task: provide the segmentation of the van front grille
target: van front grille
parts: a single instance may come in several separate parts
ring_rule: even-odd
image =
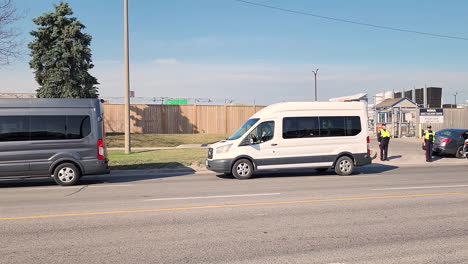
[[[213,157],[213,148],[208,148],[208,159],[212,159]]]

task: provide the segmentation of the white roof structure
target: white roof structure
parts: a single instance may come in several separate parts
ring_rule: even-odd
[[[365,93],[359,93],[357,94],[348,96],[333,98],[329,99],[330,102],[355,102],[368,99],[367,98],[367,94]]]

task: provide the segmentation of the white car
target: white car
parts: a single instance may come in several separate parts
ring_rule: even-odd
[[[213,144],[209,149],[206,164],[207,169],[217,172],[234,175],[237,179],[249,179],[256,170],[290,168],[315,168],[319,170],[326,170],[332,167],[338,175],[350,175],[353,171],[354,167],[371,164],[367,123],[367,112],[366,105],[361,102],[289,102],[270,105],[255,114],[227,139]]]

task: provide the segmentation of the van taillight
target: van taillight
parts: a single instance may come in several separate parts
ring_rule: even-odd
[[[97,142],[97,148],[98,160],[104,160],[105,158],[105,154],[104,143],[102,139],[99,139]]]
[[[370,148],[370,138],[368,135],[366,139],[367,145],[367,152],[370,156],[371,151]]]

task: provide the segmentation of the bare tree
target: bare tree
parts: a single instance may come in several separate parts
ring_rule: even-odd
[[[22,14],[20,14],[12,2],[12,0],[0,0],[0,66],[9,64],[12,58],[19,56],[20,52],[20,46],[21,42],[18,38],[20,34],[18,30],[14,26],[13,28],[13,23],[22,18]]]

